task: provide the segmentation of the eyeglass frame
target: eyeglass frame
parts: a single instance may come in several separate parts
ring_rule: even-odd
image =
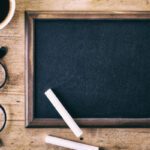
[[[7,117],[6,112],[3,106],[0,104],[0,109],[2,110],[4,117],[4,121],[2,127],[0,128],[0,132],[5,128],[7,120]]]

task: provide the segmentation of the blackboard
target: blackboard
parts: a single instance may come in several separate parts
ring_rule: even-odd
[[[61,118],[47,98],[44,93],[47,89],[51,88],[68,111],[81,125],[99,126],[116,126],[123,125],[125,126],[140,125],[144,126],[149,125],[150,111],[150,20],[146,18],[142,19],[134,18],[135,19],[125,18],[116,19],[108,18],[97,18],[93,19],[85,18],[43,18],[38,17],[33,19],[33,52],[33,78],[32,111],[33,118],[41,120],[35,125],[40,126],[56,126],[62,125]],[[44,120],[48,120],[50,121],[44,125]]]

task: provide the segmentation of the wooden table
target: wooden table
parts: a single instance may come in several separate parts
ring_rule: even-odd
[[[0,134],[0,138],[2,141],[0,148],[2,150],[49,150],[47,149],[53,150],[64,149],[53,146],[44,144],[44,139],[47,134],[55,135],[61,137],[68,138],[72,140],[78,141],[69,129],[50,128],[44,129],[25,129],[24,124],[25,117],[24,110],[25,99],[24,96],[24,59],[25,43],[24,14],[25,10],[65,10],[65,11],[69,10],[74,11],[80,10],[93,11],[97,10],[101,11],[110,10],[120,11],[124,10],[145,11],[150,11],[150,0],[85,0],[17,0],[17,4],[16,13],[13,19],[9,25],[4,29],[0,33],[0,46],[7,46],[9,49],[7,56],[4,58],[3,62],[6,66],[8,71],[8,79],[6,84],[4,88],[0,90],[0,102],[5,108],[7,112],[8,118],[7,126],[4,131]],[[83,142],[86,143],[101,147],[102,150],[150,150],[150,129],[146,129],[142,128],[138,129],[129,129],[125,128],[123,129],[115,128],[117,129],[109,128],[106,129],[102,128],[95,128],[93,129],[83,129],[84,133],[84,138]]]

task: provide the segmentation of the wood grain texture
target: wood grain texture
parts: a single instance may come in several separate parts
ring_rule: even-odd
[[[17,9],[14,17],[10,24],[6,28],[0,32],[0,46],[8,46],[9,50],[6,56],[3,61],[7,68],[9,77],[7,83],[4,88],[0,89],[0,102],[6,109],[8,116],[8,121],[6,129],[0,134],[1,145],[0,150],[59,150],[64,150],[64,149],[49,145],[44,144],[44,137],[49,134],[73,140],[77,140],[74,136],[69,129],[43,129],[25,129],[24,116],[24,56],[25,46],[24,37],[25,33],[24,26],[24,10],[50,10],[54,11],[58,10],[65,11],[69,10],[72,11],[76,10],[85,11],[102,11],[109,10],[122,11],[126,10],[135,11],[150,11],[150,0],[35,0],[17,0]],[[135,129],[126,129],[112,128],[108,129],[102,128],[96,128],[94,129],[84,129],[84,138],[83,143],[92,144],[90,145],[100,146],[102,150],[150,150],[150,129]]]

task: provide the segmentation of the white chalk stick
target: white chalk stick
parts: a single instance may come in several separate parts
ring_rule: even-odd
[[[71,116],[68,112],[64,107],[56,96],[51,89],[48,89],[45,93],[45,94],[49,100],[61,116],[65,122],[70,128],[74,134],[78,137],[81,137],[83,133],[82,131]]]
[[[51,136],[46,136],[45,141],[46,143],[54,145],[59,146],[66,148],[72,149],[75,150],[99,150],[99,148],[94,146],[89,145],[76,142],[70,141],[71,140],[66,140],[64,139]]]

